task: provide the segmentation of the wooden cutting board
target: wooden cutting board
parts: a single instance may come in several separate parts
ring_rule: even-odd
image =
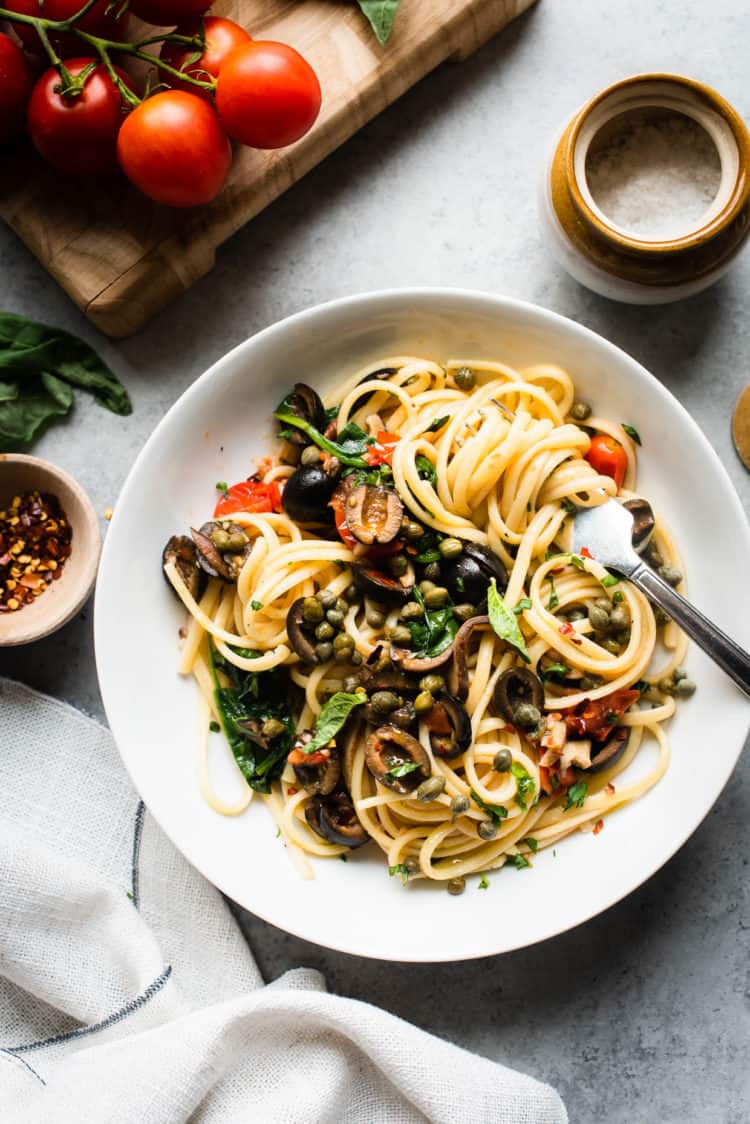
[[[222,0],[214,10],[246,26],[254,38],[282,39],[301,51],[317,70],[323,92],[323,108],[314,129],[293,147],[271,153],[238,147],[228,182],[219,197],[210,206],[180,211],[154,204],[121,179],[93,181],[65,179],[46,167],[26,145],[4,156],[0,186],[0,214],[98,329],[115,338],[137,332],[164,306],[212,268],[218,246],[406,90],[446,59],[464,59],[532,4],[535,0],[402,0],[388,45],[381,47],[357,6],[349,0]]]

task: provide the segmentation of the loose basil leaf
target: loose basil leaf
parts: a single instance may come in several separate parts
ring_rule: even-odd
[[[512,609],[508,608],[497,589],[495,577],[492,577],[487,594],[489,620],[492,627],[500,638],[513,646],[527,663],[531,662],[524,638],[519,627],[516,616]]]
[[[570,786],[567,791],[563,811],[565,811],[574,806],[578,808],[582,808],[587,792],[588,786],[586,782],[580,781]]]
[[[525,768],[518,762],[511,763],[511,772],[517,781],[517,791],[515,797],[516,804],[525,811],[528,807],[526,798],[535,792],[535,787],[534,780]]]
[[[508,812],[506,806],[486,803],[472,788],[470,791],[471,797],[481,810],[488,814],[497,825],[507,818]]]
[[[353,709],[367,700],[364,694],[353,694],[345,692],[336,692],[323,706],[317,720],[313,739],[301,747],[304,753],[309,754],[327,745],[343,726]]]
[[[633,425],[626,423],[621,423],[621,427],[624,431],[636,444],[640,446],[642,445],[642,441],[638,431]]]
[[[381,45],[385,45],[390,35],[400,0],[357,0],[360,8],[368,20]]]

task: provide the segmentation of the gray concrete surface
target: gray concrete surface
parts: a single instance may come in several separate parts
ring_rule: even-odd
[[[69,424],[52,429],[35,450],[73,471],[103,509],[114,502],[131,463],[156,422],[186,386],[219,355],[252,332],[304,306],[355,291],[413,283],[472,286],[536,301],[589,325],[636,356],[673,390],[702,426],[750,508],[750,480],[730,447],[729,418],[735,395],[748,380],[750,254],[716,288],[681,305],[647,310],[615,305],[582,290],[555,267],[539,244],[534,202],[539,171],[555,129],[588,95],[621,76],[649,69],[681,71],[714,84],[748,117],[750,102],[747,62],[750,9],[734,0],[686,3],[682,0],[545,0],[467,63],[443,68],[412,91],[234,238],[219,254],[215,271],[137,337],[115,345],[100,338],[8,230],[0,229],[0,306],[64,326],[93,340],[126,381],[136,403],[133,418],[119,420],[81,399]],[[574,1124],[713,1122],[737,1124],[750,1118],[750,1061],[746,996],[749,912],[747,906],[747,825],[750,818],[750,762],[743,760],[719,803],[680,854],[629,899],[573,932],[528,950],[476,963],[414,967],[361,961],[307,945],[246,914],[241,919],[268,977],[300,963],[320,967],[335,991],[371,1000],[457,1043],[551,1081],[564,1095]],[[24,650],[0,652],[0,673],[11,674],[100,716],[102,711],[95,675],[89,607],[57,637]]]

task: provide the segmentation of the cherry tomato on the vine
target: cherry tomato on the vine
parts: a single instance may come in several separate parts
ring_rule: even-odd
[[[132,12],[144,21],[159,27],[172,27],[191,18],[200,16],[210,8],[213,0],[131,0],[129,7]]]
[[[228,133],[236,141],[255,148],[270,149],[287,146],[299,139],[311,128],[319,113],[321,102],[320,84],[313,68],[296,50],[286,44],[269,41],[254,41],[234,50],[221,66],[215,93],[217,110]]]
[[[210,202],[221,190],[231,164],[231,145],[213,109],[199,97],[176,89],[158,93],[144,101],[129,114],[120,131],[117,144],[118,160],[127,177],[142,191],[155,201],[176,207],[190,207]]]
[[[178,43],[164,42],[160,51],[160,58],[174,68],[198,79],[205,79],[207,74],[216,78],[225,59],[235,48],[252,41],[247,31],[234,21],[219,17],[207,16],[204,21],[205,48],[199,58],[195,60],[196,50]],[[161,78],[175,88],[212,100],[212,92],[179,80],[164,72]],[[180,35],[192,37],[200,33],[200,21],[182,25],[176,29]]]
[[[7,36],[0,32],[0,145],[22,131],[26,115],[26,109],[34,83],[34,75],[27,59],[20,47]]]
[[[620,443],[610,436],[605,434],[598,434],[592,438],[590,446],[585,458],[598,473],[611,477],[619,489],[623,483],[628,464],[626,451]]]
[[[93,64],[94,68],[85,79],[82,91],[77,96],[64,96],[58,92],[62,79],[56,68],[50,68],[42,74],[34,86],[28,108],[27,123],[29,133],[36,148],[48,163],[59,170],[76,175],[100,174],[115,170],[117,166],[116,153],[117,136],[124,119],[124,111],[120,92],[103,65],[96,60],[88,58],[69,59],[65,66],[74,77]],[[130,80],[124,72],[116,69],[118,76],[130,87]]]
[[[119,41],[126,39],[128,16],[126,12],[118,19],[111,0],[97,0],[97,4],[76,24],[84,31],[103,38]],[[76,14],[83,6],[82,0],[9,0],[3,6],[10,10],[21,14],[44,17],[51,20],[64,20]],[[79,56],[87,48],[86,44],[73,33],[50,33],[51,41],[61,56]],[[45,51],[34,26],[13,22],[12,28],[28,51],[43,55]]]

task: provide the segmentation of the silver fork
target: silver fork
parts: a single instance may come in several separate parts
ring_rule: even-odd
[[[573,520],[572,549],[577,554],[584,548],[605,567],[628,579],[671,617],[734,681],[746,694],[750,696],[750,655],[674,589],[640,558],[633,546],[633,514],[613,499],[599,506],[578,509]]]

